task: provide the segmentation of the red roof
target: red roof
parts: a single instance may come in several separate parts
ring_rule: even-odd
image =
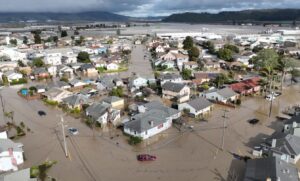
[[[259,86],[259,82],[260,78],[259,77],[256,77],[249,79],[241,81],[242,82],[235,83],[230,85],[229,87],[233,89],[236,92],[240,93],[244,93],[244,92],[254,88],[258,86]]]

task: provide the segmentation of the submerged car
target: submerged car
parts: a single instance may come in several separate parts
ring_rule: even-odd
[[[248,120],[248,123],[254,125],[258,123],[259,121],[260,120],[253,118],[255,119],[252,119]]]
[[[39,112],[38,110],[38,115],[41,116],[46,116],[46,112],[41,110]]]
[[[137,155],[137,160],[140,161],[155,161],[157,159],[156,156],[151,155],[147,154],[139,154],[141,155]]]
[[[73,135],[77,135],[79,133],[78,130],[79,129],[73,128],[68,128],[68,131]]]

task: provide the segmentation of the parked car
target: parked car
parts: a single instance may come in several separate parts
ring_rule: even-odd
[[[275,100],[276,96],[274,94],[270,94],[266,96],[266,100],[271,101],[271,100]]]
[[[69,133],[73,135],[77,135],[79,133],[78,129],[74,128],[68,128]]]
[[[253,118],[255,119],[252,119],[248,120],[248,123],[254,125],[258,123],[259,121],[260,120]]]
[[[140,161],[155,161],[157,159],[156,156],[151,155],[147,154],[139,154],[141,155],[137,155],[137,160]]]
[[[46,116],[46,112],[42,110],[39,110],[38,113],[39,116]]]

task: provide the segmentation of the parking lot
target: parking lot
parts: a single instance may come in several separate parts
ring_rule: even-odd
[[[28,102],[17,95],[17,89],[11,88],[5,88],[1,91],[6,111],[14,111],[14,120],[18,123],[22,121],[31,129],[30,133],[16,141],[23,142],[26,159],[23,168],[36,165],[48,159],[58,161],[49,174],[59,180],[71,180],[76,181],[89,180],[93,181],[98,180],[172,180],[227,180],[229,168],[233,168],[242,177],[240,170],[244,163],[240,161],[235,163],[232,153],[250,156],[251,147],[262,140],[256,135],[271,135],[275,129],[279,129],[280,122],[275,121],[275,116],[279,114],[281,110],[292,104],[300,103],[299,96],[299,85],[285,89],[284,93],[273,102],[273,114],[268,118],[269,102],[261,97],[247,97],[243,99],[242,106],[234,109],[226,108],[229,112],[226,113],[226,125],[224,141],[224,151],[220,150],[222,142],[224,107],[219,106],[215,107],[207,122],[188,122],[189,125],[193,125],[193,129],[186,129],[186,131],[180,131],[176,128],[172,128],[137,147],[129,146],[121,131],[116,129],[101,131],[96,131],[94,137],[92,130],[79,120],[64,115],[66,127],[73,127],[78,128],[80,134],[67,137],[67,144],[70,156],[66,159],[63,147],[61,128],[59,124],[62,113],[60,110],[45,106],[42,102],[37,100]],[[150,163],[141,163],[136,160],[136,155],[140,153],[149,153],[157,156],[157,160]],[[259,124],[251,125],[246,121],[250,118],[256,118],[260,120]],[[45,111],[47,115],[42,117],[37,114],[39,110]],[[1,111],[0,116],[2,121],[7,120]]]

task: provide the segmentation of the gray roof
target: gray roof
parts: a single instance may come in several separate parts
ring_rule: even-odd
[[[225,98],[229,98],[238,94],[231,89],[232,88],[227,87],[222,89],[221,89],[217,91],[218,94]]]
[[[152,102],[150,102],[143,105],[146,109],[146,111],[147,112],[138,114],[132,117],[132,120],[126,123],[125,123],[124,127],[136,131],[140,133],[151,128],[151,123],[149,122],[153,121],[153,127],[157,126],[165,122],[167,118],[179,113],[179,111],[175,109],[164,106],[161,102],[155,101]]]
[[[148,112],[138,114],[132,117],[132,121],[126,122],[124,126],[126,128],[130,128],[130,130],[132,130],[136,131],[140,133],[150,129],[151,128],[155,127],[167,121],[166,119],[168,116],[168,114],[162,110],[154,109],[153,110],[147,111]],[[153,124],[151,127],[151,123],[153,120]]]
[[[185,85],[180,83],[166,82],[166,83],[162,85],[162,89],[174,92],[180,92],[185,86]]]
[[[290,119],[288,120],[283,124],[293,124],[293,122],[300,123],[300,114],[294,116]]]
[[[30,178],[30,168],[26,168],[28,169],[25,169],[9,173],[5,173],[1,175],[0,176],[0,181],[37,181],[37,179],[35,178]]]
[[[64,98],[62,101],[67,104],[72,106],[76,106],[82,104],[87,104],[89,100],[88,99],[87,97],[80,94],[76,94],[78,95],[74,95]]]
[[[283,153],[289,155],[299,155],[300,153],[300,137],[288,134],[278,134],[280,135],[276,138],[272,137],[267,139],[266,141],[271,145],[273,139],[276,139],[276,146],[273,148],[271,148],[271,151],[278,153]]]
[[[55,81],[51,83],[50,82],[49,87],[56,87],[61,88],[66,86],[70,86],[67,82],[61,81]]]
[[[266,181],[268,177],[269,178],[273,181],[277,180],[286,181],[299,181],[297,168],[293,165],[285,162],[276,157],[270,157],[266,158],[263,158],[248,160],[246,166],[246,170],[245,175],[243,180],[246,181]]]
[[[165,74],[161,74],[159,78],[161,80],[171,80],[181,78],[181,76],[177,74],[173,73],[167,73]]]
[[[199,111],[206,108],[213,105],[212,104],[212,103],[206,99],[202,97],[198,97],[198,98],[192,100],[186,103],[188,104],[192,107],[197,111]]]
[[[23,144],[19,143],[14,143],[12,140],[8,139],[0,139],[0,154],[2,151],[6,151],[10,148],[11,148],[15,151],[23,152]]]
[[[116,102],[122,100],[122,98],[115,96],[107,96],[109,97],[104,97],[106,98],[102,99],[102,101],[110,104],[114,102]]]
[[[112,106],[104,102],[101,103],[95,103],[90,106],[86,109],[86,111],[90,117],[91,115],[91,117],[96,120],[107,112],[107,110]]]
[[[42,68],[37,68],[33,70],[33,73],[34,75],[44,73],[48,73],[48,72],[45,68],[41,67]]]

